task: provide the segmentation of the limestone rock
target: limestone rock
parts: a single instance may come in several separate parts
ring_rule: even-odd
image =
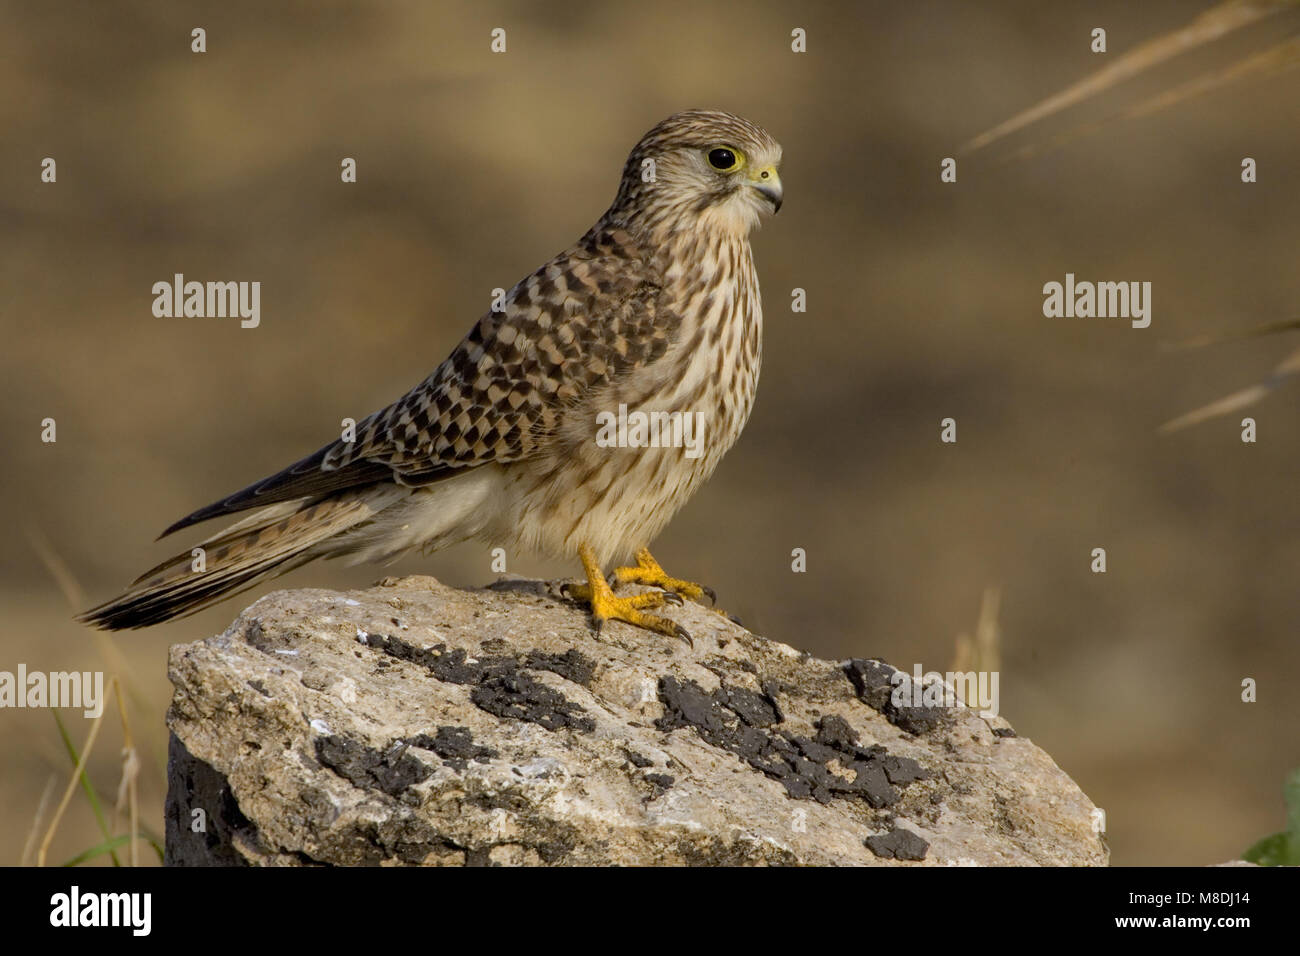
[[[166,856],[169,865],[279,865],[520,864],[1105,865],[1108,851],[1092,827],[1094,805],[1048,756],[998,718],[983,719],[967,708],[895,708],[889,694],[894,668],[877,661],[829,662],[761,637],[698,605],[668,610],[694,635],[695,647],[614,622],[596,636],[584,611],[561,597],[556,585],[515,579],[477,590],[452,589],[428,577],[409,577],[356,592],[280,591],[256,601],[222,635],[172,649]]]

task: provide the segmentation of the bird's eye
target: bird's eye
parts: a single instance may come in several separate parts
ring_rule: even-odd
[[[707,156],[708,160],[711,166],[720,171],[732,171],[739,165],[739,158],[733,150],[723,147],[711,149]]]

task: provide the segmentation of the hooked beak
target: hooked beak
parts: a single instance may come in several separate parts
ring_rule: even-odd
[[[783,187],[775,166],[766,166],[756,171],[751,181],[753,188],[768,200],[772,205],[773,213],[779,212],[783,198]]]

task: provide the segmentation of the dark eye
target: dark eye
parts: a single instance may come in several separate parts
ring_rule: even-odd
[[[708,161],[714,168],[723,171],[732,170],[737,164],[737,158],[735,154],[732,150],[725,148],[714,148],[708,154]]]

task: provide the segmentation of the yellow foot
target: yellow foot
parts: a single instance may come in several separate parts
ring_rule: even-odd
[[[637,566],[617,568],[612,575],[614,585],[631,583],[660,588],[664,590],[698,602],[703,597],[707,595],[711,604],[716,604],[716,595],[712,588],[691,582],[668,576],[646,548],[641,548],[636,553]]]
[[[692,637],[684,627],[666,618],[646,613],[643,609],[660,607],[670,603],[681,604],[681,599],[676,593],[650,592],[624,597],[617,597],[604,577],[592,549],[586,545],[581,545],[579,552],[587,578],[587,585],[568,585],[567,592],[574,598],[589,604],[597,630],[601,629],[605,621],[618,620],[662,634],[681,638],[693,647]]]

